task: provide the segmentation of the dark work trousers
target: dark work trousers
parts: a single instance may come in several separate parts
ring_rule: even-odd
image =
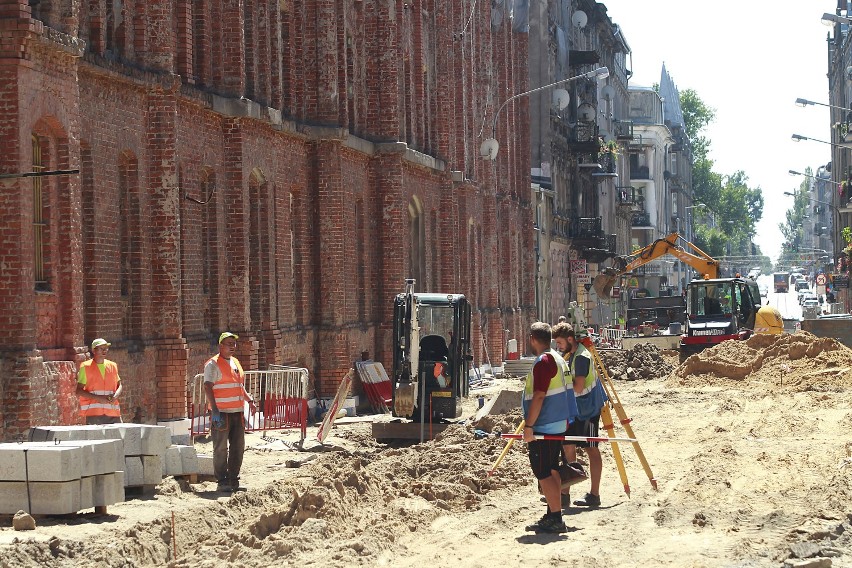
[[[219,483],[237,486],[245,447],[245,431],[243,411],[229,413],[220,413],[225,423],[221,428],[217,428],[214,424],[211,428],[214,447],[214,473]]]

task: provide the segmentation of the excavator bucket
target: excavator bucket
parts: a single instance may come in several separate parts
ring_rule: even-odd
[[[595,277],[592,283],[592,285],[599,298],[609,298],[614,284],[617,280],[618,276],[614,274],[604,271],[604,272]]]
[[[417,383],[404,383],[398,385],[394,394],[394,411],[396,416],[403,417],[408,417],[414,415],[414,408],[417,397]]]

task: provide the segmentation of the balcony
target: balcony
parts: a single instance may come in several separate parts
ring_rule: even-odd
[[[628,207],[633,208],[637,203],[637,193],[636,188],[629,186],[616,186],[616,201],[618,206]]]
[[[597,158],[597,162],[600,166],[600,170],[592,173],[592,176],[596,178],[613,178],[618,176],[617,171],[617,158],[615,154],[611,152],[601,152]]]
[[[590,154],[594,156],[598,154],[599,149],[598,124],[593,120],[577,120],[576,123],[571,123],[565,118],[555,115],[551,115],[551,121],[554,133],[557,135],[557,141],[560,137],[566,146],[565,151],[577,154]]]
[[[633,121],[617,121],[614,125],[614,133],[617,140],[621,140],[632,141],[634,138],[634,125]]]
[[[651,180],[649,168],[646,166],[639,166],[635,167],[631,166],[630,171],[630,180]]]
[[[638,212],[633,214],[631,218],[631,227],[651,227],[650,215],[646,212]]]

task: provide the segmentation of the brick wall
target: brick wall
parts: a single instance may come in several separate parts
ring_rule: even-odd
[[[12,437],[34,421],[74,421],[77,410],[69,364],[78,364],[93,337],[107,337],[125,385],[123,418],[152,421],[185,415],[186,380],[201,371],[222,329],[240,333],[238,355],[247,369],[278,363],[307,367],[319,395],[331,396],[349,365],[364,352],[391,367],[392,298],[402,290],[412,257],[409,204],[418,203],[424,240],[420,290],[465,293],[474,305],[475,362],[487,359],[480,337],[481,324],[493,362],[501,360],[507,333],[522,338],[533,315],[532,248],[525,99],[507,106],[498,118],[499,162],[479,161],[478,148],[502,99],[526,89],[526,35],[512,32],[507,22],[492,30],[489,4],[462,1],[224,0],[131,2],[117,19],[111,4],[68,0],[67,10],[43,1],[33,18],[27,1],[0,0],[0,173],[30,169],[29,134],[39,131],[49,142],[50,167],[81,168],[81,175],[50,179],[48,184],[50,292],[36,300],[33,282],[32,184],[22,180],[0,182],[0,240],[4,270],[0,276],[8,302],[0,310],[2,362],[0,438]],[[44,401],[61,400],[51,413]]]

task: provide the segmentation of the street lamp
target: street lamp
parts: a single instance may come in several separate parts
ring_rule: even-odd
[[[706,204],[702,203],[698,203],[693,205],[685,207],[684,209],[687,210],[698,207],[706,207]]]
[[[792,134],[791,139],[795,142],[797,142],[805,140],[814,141],[827,144],[836,147],[848,149],[852,148],[852,145],[846,144],[837,144],[830,142],[818,139],[808,137],[797,134]]]
[[[824,13],[820,21],[826,26],[831,27],[836,23],[845,24],[852,24],[852,19],[833,14],[828,13]]]
[[[824,201],[809,197],[808,198],[809,200],[814,202],[823,204],[828,206],[834,209],[839,209],[835,205],[829,202]],[[784,195],[796,197],[798,193],[786,191],[785,190]]]
[[[483,141],[480,148],[480,155],[485,159],[495,160],[499,149],[499,143],[494,137],[496,130],[497,121],[501,110],[510,102],[515,99],[581,78],[596,79],[603,79],[609,76],[609,71],[607,67],[600,67],[591,71],[565,79],[524,92],[515,95],[505,100],[495,112],[491,127],[491,137]],[[564,90],[557,90],[554,101],[561,109],[568,105],[568,93]]]
[[[817,105],[846,111],[850,111],[850,109],[843,107],[838,106],[824,103],[812,101],[802,98],[797,98],[795,102],[796,106],[805,107],[809,105]]]

